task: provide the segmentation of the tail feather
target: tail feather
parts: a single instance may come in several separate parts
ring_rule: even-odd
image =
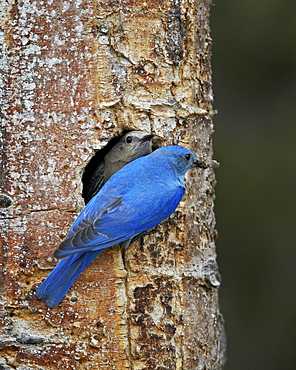
[[[100,254],[105,250],[92,251],[89,251],[85,253],[79,253],[71,255],[60,261],[54,269],[42,283],[39,287],[36,293],[37,298],[44,300],[47,305],[52,308],[58,305],[72,285],[76,279],[85,268]]]

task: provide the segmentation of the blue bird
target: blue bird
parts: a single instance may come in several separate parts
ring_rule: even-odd
[[[171,145],[159,148],[147,156],[141,157],[129,163],[113,175],[100,190],[90,201],[74,221],[66,238],[54,252],[53,256],[61,260],[50,274],[41,284],[36,293],[38,298],[44,300],[49,307],[54,307],[60,303],[73,283],[82,271],[100,254],[107,248],[121,242],[128,241],[137,235],[154,227],[166,219],[174,212],[185,192],[184,177],[187,171],[192,167],[207,168],[204,162],[197,160],[192,152],[184,147]]]

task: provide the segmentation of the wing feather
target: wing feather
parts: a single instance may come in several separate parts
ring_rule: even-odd
[[[110,236],[105,233],[100,231],[96,226],[110,213],[115,212],[122,202],[121,197],[115,199],[110,198],[109,203],[103,210],[97,208],[97,212],[92,212],[93,208],[91,206],[94,198],[89,202],[90,206],[87,206],[84,211],[83,210],[72,226],[67,237],[54,252],[54,256],[57,258],[62,258],[65,256],[64,252],[62,257],[61,251],[71,251],[69,254],[75,253],[81,250],[84,251],[94,249],[95,245],[106,244],[107,240],[111,241]]]

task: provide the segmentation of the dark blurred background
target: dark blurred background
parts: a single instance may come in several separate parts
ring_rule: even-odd
[[[211,24],[213,41],[213,78],[215,97],[215,107],[219,113],[214,117],[215,129],[214,142],[215,158],[221,163],[221,167],[215,171],[218,183],[216,189],[216,212],[219,237],[217,241],[218,260],[222,277],[220,296],[221,309],[224,315],[228,340],[228,361],[225,370],[294,370],[296,366],[296,224],[295,214],[296,210],[295,184],[296,180],[296,127],[295,123],[296,105],[296,0],[219,0],[212,8]]]

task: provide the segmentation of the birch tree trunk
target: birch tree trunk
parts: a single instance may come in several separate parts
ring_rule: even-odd
[[[108,141],[128,130],[150,131],[163,137],[162,145],[177,144],[188,147],[201,159],[209,162],[212,157],[212,132],[211,40],[209,32],[210,0],[123,1],[67,0],[28,1],[2,0],[1,5],[1,90],[1,193],[0,197],[1,247],[1,369],[149,369],[153,370],[186,369],[221,369],[225,359],[222,318],[218,302],[219,276],[216,261],[213,204],[215,179],[212,170],[191,170],[187,177],[188,187],[186,196],[170,219],[157,228],[156,233],[144,238],[144,244],[135,241],[124,254],[117,245],[103,253],[77,280],[60,305],[52,310],[35,297],[35,289],[57,263],[51,253],[66,235],[69,227],[83,206],[81,178],[85,167],[96,151],[104,147]]]

